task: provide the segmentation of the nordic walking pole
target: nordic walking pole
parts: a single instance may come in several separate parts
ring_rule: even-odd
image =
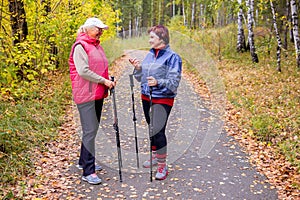
[[[130,81],[131,92],[132,98],[132,102],[133,118],[134,125],[135,139],[136,155],[137,164],[137,168],[139,168],[139,162],[138,147],[137,133],[136,126],[136,120],[137,120],[136,118],[135,107],[134,94],[133,89],[134,85],[133,74],[131,74],[129,75]]]
[[[116,132],[116,136],[117,150],[118,156],[119,172],[120,182],[122,182],[122,170],[121,172],[122,162],[121,151],[120,142],[119,129],[118,124],[117,111],[116,104],[115,93],[115,89],[114,87],[110,89],[112,97],[113,104],[114,118],[114,122],[113,126]],[[111,80],[112,81],[114,81],[114,77],[112,75]]]
[[[150,182],[152,182],[152,141],[153,137],[152,139],[153,135],[153,115],[152,100],[152,86],[149,86],[150,96],[150,113],[149,111],[150,119],[149,135],[150,141]]]

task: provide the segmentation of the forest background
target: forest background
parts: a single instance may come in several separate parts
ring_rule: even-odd
[[[98,0],[84,1],[72,0],[42,1],[26,0],[1,1],[0,19],[0,71],[1,99],[0,110],[0,165],[1,189],[0,196],[15,195],[9,189],[11,185],[22,184],[22,177],[34,174],[31,168],[34,161],[31,153],[37,148],[46,150],[47,142],[54,140],[57,136],[59,126],[63,123],[66,106],[71,102],[70,84],[68,78],[68,59],[71,46],[74,41],[78,27],[83,24],[87,17],[97,16],[110,26],[103,36],[102,41],[105,47],[105,41],[116,39],[133,37],[142,29],[158,24],[164,24],[172,31],[177,31],[189,37],[208,51],[217,62],[217,66],[225,84],[228,103],[226,118],[237,129],[232,133],[253,156],[253,163],[261,168],[277,189],[285,191],[287,196],[292,196],[294,191],[299,191],[300,154],[299,133],[300,115],[300,80],[299,76],[300,62],[300,45],[298,31],[298,22],[299,2],[283,0],[275,1],[270,0],[248,1],[192,0]],[[105,50],[108,56],[113,55],[113,48],[106,47]],[[190,66],[187,70],[197,73],[197,69]],[[196,76],[196,82],[204,77]],[[108,58],[113,62],[113,57]]]

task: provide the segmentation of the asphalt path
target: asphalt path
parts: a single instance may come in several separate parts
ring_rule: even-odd
[[[96,140],[96,161],[104,168],[101,172],[97,172],[103,182],[99,185],[91,185],[85,182],[81,181],[74,191],[79,196],[83,196],[82,199],[227,199],[265,199],[272,200],[278,198],[275,190],[270,188],[266,177],[257,172],[254,166],[249,163],[248,155],[244,152],[234,138],[228,135],[222,126],[224,122],[217,112],[209,108],[204,100],[196,94],[191,84],[186,79],[182,79],[178,90],[178,94],[167,125],[168,157],[169,176],[164,181],[150,180],[150,170],[142,168],[142,162],[149,158],[149,151],[148,128],[143,115],[140,96],[140,85],[135,80],[133,89],[134,93],[138,147],[139,168],[138,168],[135,144],[135,135],[133,117],[131,91],[129,76],[132,72],[132,67],[125,59],[123,65],[124,70],[120,73],[115,90],[118,122],[121,145],[122,169],[122,182],[120,182],[118,159],[115,130],[112,125],[114,120],[114,114],[112,106],[112,96],[105,99],[100,127]],[[136,51],[129,53],[140,59],[145,55],[145,51]],[[68,172],[81,176],[81,172],[73,165]],[[153,167],[153,177],[157,168]]]

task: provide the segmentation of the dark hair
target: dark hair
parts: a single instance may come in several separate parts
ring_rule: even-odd
[[[165,26],[161,25],[157,25],[152,27],[148,30],[148,33],[153,32],[162,40],[163,40],[165,44],[169,44],[169,32],[167,28]]]

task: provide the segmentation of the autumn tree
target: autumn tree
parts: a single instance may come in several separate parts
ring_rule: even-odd
[[[293,31],[294,45],[295,43],[296,57],[297,67],[300,68],[300,42],[298,28],[298,16],[297,5],[295,0],[291,0],[290,3],[291,7],[292,23]]]
[[[104,1],[91,1],[88,3],[83,3],[79,0],[70,1],[66,0],[62,0],[58,2],[54,2],[47,0],[38,1],[8,0],[3,0],[1,7],[1,29],[0,33],[1,39],[0,52],[0,63],[1,67],[0,80],[0,85],[4,93],[9,93],[19,97],[26,95],[26,91],[20,89],[20,84],[26,86],[33,86],[39,84],[39,80],[46,77],[44,75],[48,72],[59,68],[61,63],[65,64],[69,55],[70,48],[75,39],[76,33],[80,25],[84,23],[85,19],[90,16],[98,16],[111,27],[106,31],[102,38],[103,41],[115,35],[116,29],[114,25],[117,21],[115,13],[109,3]]]
[[[242,0],[238,0],[239,5],[238,18],[238,32],[237,36],[238,34],[237,41],[237,52],[244,52],[242,51],[246,50],[246,46],[244,30],[243,25],[243,11],[242,7],[241,3],[242,5]]]
[[[13,45],[15,45],[25,40],[28,34],[28,28],[26,19],[26,15],[24,7],[24,3],[23,0],[9,0],[9,4],[10,20],[12,33],[13,39]]]
[[[250,51],[252,59],[253,62],[257,63],[259,62],[258,57],[256,53],[254,38],[253,26],[254,16],[253,18],[253,13],[254,7],[253,9],[254,4],[254,0],[246,0],[246,5],[248,10],[247,15],[248,23],[247,28],[248,26],[248,42],[250,47]]]
[[[273,18],[273,24],[277,40],[277,71],[281,71],[281,50],[283,47],[282,48],[282,43],[280,35],[277,24],[276,9],[272,0],[270,0],[270,4],[272,12]]]
[[[290,14],[290,1],[288,0],[286,0],[285,9],[285,15],[283,19],[284,27],[283,45],[284,50],[285,49],[288,49],[288,32],[289,34],[291,29],[290,26],[291,28],[289,21],[291,19]],[[290,35],[292,35],[291,33]]]

